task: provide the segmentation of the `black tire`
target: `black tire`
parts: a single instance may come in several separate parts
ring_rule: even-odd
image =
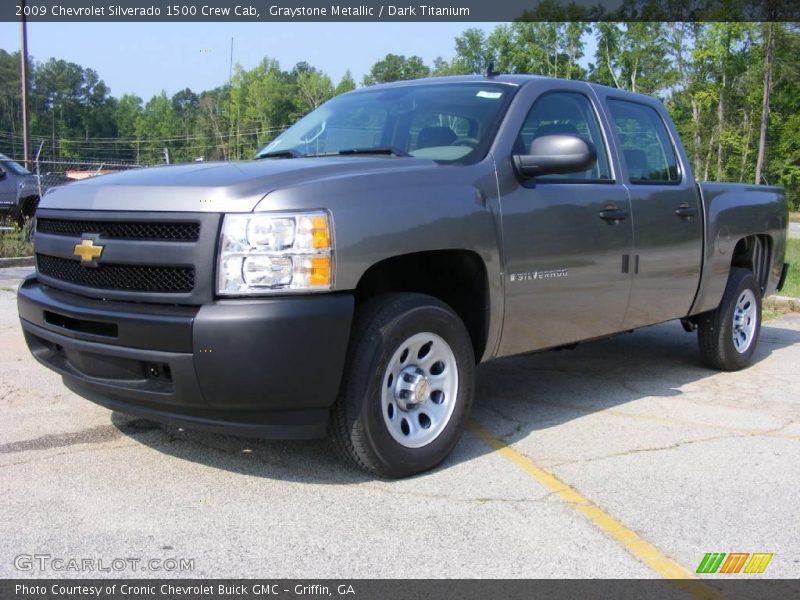
[[[39,201],[39,197],[33,196],[19,199],[17,204],[11,211],[10,215],[16,223],[20,229],[24,229],[25,224],[31,220],[35,214]]]
[[[732,268],[721,303],[716,310],[701,315],[698,321],[698,339],[701,355],[705,363],[712,368],[725,371],[736,371],[749,366],[752,362],[760,333],[762,301],[760,286],[750,270],[739,268]],[[751,291],[755,304],[755,323],[749,344],[744,351],[738,350],[734,342],[734,318],[738,301],[747,290]]]
[[[450,307],[435,298],[420,294],[384,294],[364,304],[356,316],[340,393],[331,413],[329,435],[339,454],[360,469],[385,478],[401,478],[425,471],[439,464],[453,450],[464,430],[470,413],[474,392],[474,353],[470,337],[463,323]],[[452,413],[438,436],[422,447],[408,448],[394,439],[384,418],[381,397],[389,363],[405,342],[417,333],[432,333],[445,341],[454,356],[458,381]]]
[[[21,229],[24,227],[25,221],[25,217],[21,207],[18,205],[11,209],[9,213],[9,217],[18,228]]]

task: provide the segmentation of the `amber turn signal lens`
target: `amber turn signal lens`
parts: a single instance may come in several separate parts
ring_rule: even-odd
[[[312,286],[328,286],[331,282],[331,260],[329,256],[317,257],[311,259],[311,266],[309,282]]]
[[[314,216],[312,223],[312,228],[313,248],[318,249],[331,248],[331,239],[328,224],[328,218],[321,216]]]

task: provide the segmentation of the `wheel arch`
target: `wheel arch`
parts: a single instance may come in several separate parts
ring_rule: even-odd
[[[736,243],[731,259],[731,268],[737,267],[746,268],[752,272],[760,286],[763,295],[766,289],[771,267],[771,259],[773,252],[773,241],[770,235],[763,234],[756,234],[743,237]]]
[[[464,323],[471,338],[476,359],[480,361],[487,348],[489,334],[490,312],[490,295],[487,269],[484,261],[478,253],[464,249],[442,249],[423,251],[393,256],[379,261],[372,265],[364,272],[355,288],[356,310],[367,300],[383,293],[398,292],[423,293],[437,298],[452,308]]]
[[[33,195],[28,195],[18,198],[16,210],[16,216],[20,222],[27,220],[33,217],[40,201],[40,198],[38,194],[31,194]]]

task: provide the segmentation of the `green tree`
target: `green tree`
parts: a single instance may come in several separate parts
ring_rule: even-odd
[[[370,85],[395,81],[423,78],[430,75],[430,70],[419,56],[413,56],[407,57],[403,55],[396,55],[390,53],[373,65],[368,73],[363,80],[363,85]]]
[[[94,70],[66,61],[52,58],[43,64],[33,64],[31,70],[30,119],[32,136],[48,142],[46,147],[52,159],[62,158],[79,159],[89,157],[96,153],[87,143],[90,139],[116,136],[116,124],[114,120],[116,100],[110,96],[110,91]]]
[[[623,33],[619,25],[612,22],[599,22],[594,29],[596,42],[595,61],[589,66],[589,76],[591,80],[602,84],[619,88],[623,87],[620,63],[620,46]]]
[[[116,124],[119,137],[125,140],[120,143],[120,147],[127,150],[127,156],[116,154],[121,158],[125,157],[138,163],[139,161],[139,146],[136,127],[138,121],[141,117],[142,111],[142,99],[135,95],[129,94],[125,94],[118,100],[114,117]]]
[[[6,135],[0,135],[0,152],[8,155],[22,157],[20,83],[19,68],[20,60],[19,53],[9,53],[0,49],[0,131]]]
[[[514,31],[509,25],[499,25],[493,29],[487,38],[486,42],[487,46],[487,53],[495,64],[495,70],[502,73],[513,73],[517,71],[513,58],[514,54],[514,46],[516,43]]]
[[[667,52],[667,43],[665,25],[659,22],[632,22],[627,24],[620,41],[620,73],[626,89],[645,94],[656,94],[672,84],[676,79]]]
[[[334,91],[334,95],[342,94],[356,89],[356,83],[349,69],[345,71],[345,72],[340,81],[337,85]]]
[[[494,60],[487,44],[486,34],[482,30],[477,28],[466,29],[461,36],[457,36],[455,40],[455,45],[456,55],[452,63],[453,70],[460,73],[471,74],[482,74],[487,70],[488,64]]]
[[[323,73],[315,69],[301,72],[297,77],[296,81],[297,95],[297,106],[300,111],[304,113],[310,112],[332,97],[335,93],[334,87],[330,78]]]
[[[489,38],[489,44],[499,70],[514,73],[525,73],[564,78],[586,78],[585,70],[579,65],[579,59],[583,57],[585,43],[582,32],[589,30],[585,23],[546,22],[528,23],[517,22],[508,27],[499,26]]]
[[[145,161],[151,163],[160,163],[166,161],[165,150],[169,155],[170,162],[178,162],[191,158],[178,151],[183,148],[181,144],[182,128],[175,107],[164,90],[159,95],[152,97],[145,105],[136,123],[136,137],[144,142],[140,157]]]

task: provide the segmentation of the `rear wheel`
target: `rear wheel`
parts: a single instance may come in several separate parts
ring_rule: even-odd
[[[727,371],[739,370],[750,365],[757,345],[761,321],[761,292],[757,281],[749,270],[741,268],[733,268],[722,300],[718,308],[701,316],[698,321],[698,338],[701,354],[705,362],[714,368]]]
[[[385,477],[394,478],[412,475],[436,466],[450,453],[462,434],[470,411],[474,390],[474,358],[471,340],[461,320],[448,306],[434,298],[419,294],[388,294],[372,300],[357,315],[341,392],[332,412],[329,433],[339,453],[363,470]]]

